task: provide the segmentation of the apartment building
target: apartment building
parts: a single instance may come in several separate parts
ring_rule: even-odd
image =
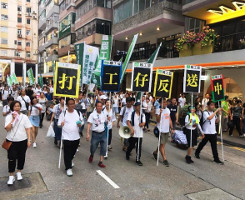
[[[0,16],[1,14],[0,23],[0,79],[5,80],[6,76],[11,73],[15,72],[17,77],[21,82],[23,81],[22,77],[25,77],[25,72],[31,67],[36,75],[37,70],[38,46],[38,4],[37,0],[17,0],[15,1],[1,0],[0,4]]]
[[[57,62],[58,60],[58,32],[59,10],[59,4],[58,0],[39,0],[38,4],[39,6],[39,19],[38,30],[39,36],[38,40],[39,46],[38,51],[39,49],[39,74],[43,74],[43,78],[52,77],[53,73],[53,66],[56,60]]]

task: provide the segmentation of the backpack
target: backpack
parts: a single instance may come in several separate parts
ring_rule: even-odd
[[[202,113],[202,116],[200,120],[200,125],[203,129],[203,125],[204,125],[206,121],[211,121],[209,120],[205,120],[204,122],[203,116],[204,112],[207,112],[210,117],[210,113],[206,110],[205,109]]]
[[[131,117],[131,125],[134,126],[134,121],[135,111],[133,111]],[[141,118],[140,123],[144,122],[143,121],[143,114],[141,114]]]

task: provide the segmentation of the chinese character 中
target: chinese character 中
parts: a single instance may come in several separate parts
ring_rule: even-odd
[[[167,88],[169,84],[169,80],[160,80],[160,83],[158,89],[156,90],[161,92],[162,91],[168,92],[169,90]]]
[[[222,85],[217,82],[216,86],[214,86],[214,91],[217,92],[218,96],[220,93],[221,90],[222,92]]]
[[[197,74],[190,74],[192,75],[188,74],[187,82],[187,86],[196,87],[198,86],[198,82],[197,84],[198,79]]]
[[[144,75],[139,72],[136,77],[134,81],[136,82],[136,87],[140,87],[138,86],[143,87],[144,87],[145,83],[145,81],[150,81],[147,79],[148,75],[149,74],[146,74]],[[140,83],[141,81],[141,85]]]
[[[65,88],[65,83],[69,78],[69,87],[68,85],[67,89],[70,90],[72,89],[73,79],[77,77],[75,76],[69,76],[71,77],[67,76],[65,75],[67,74],[63,73],[60,81],[59,82],[60,86],[61,84],[60,88],[63,89]]]

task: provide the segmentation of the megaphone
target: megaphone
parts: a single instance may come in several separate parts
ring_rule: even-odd
[[[125,126],[121,127],[120,127],[119,131],[119,135],[123,138],[127,139],[131,137],[131,131],[129,127]]]

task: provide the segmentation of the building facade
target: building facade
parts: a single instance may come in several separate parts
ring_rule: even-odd
[[[26,76],[26,70],[32,68],[35,75],[37,71],[38,47],[38,2],[35,0],[17,0],[15,1],[1,0],[0,15],[1,13],[0,26],[0,70],[1,76],[0,78],[4,81],[7,75],[8,75],[14,72],[21,83],[24,80],[22,78]]]

